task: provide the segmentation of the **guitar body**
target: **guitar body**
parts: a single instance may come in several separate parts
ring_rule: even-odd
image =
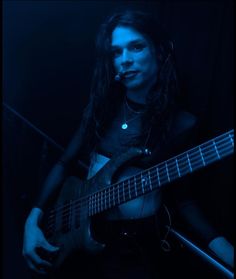
[[[54,267],[57,267],[62,264],[67,257],[73,252],[79,249],[84,249],[93,253],[100,251],[104,246],[92,239],[90,231],[90,218],[91,217],[87,216],[80,221],[78,225],[73,225],[67,224],[69,220],[63,220],[63,212],[61,215],[59,210],[58,214],[55,215],[55,223],[57,228],[53,231],[53,234],[49,234],[48,238],[49,242],[55,245],[60,247],[60,252],[57,257],[54,261]],[[81,193],[80,189],[84,187],[84,183],[75,177],[69,177],[64,184],[56,204],[56,208],[60,208],[66,204],[70,204],[73,200],[81,198]]]
[[[50,243],[60,247],[60,252],[54,262],[54,267],[58,267],[70,254],[76,250],[81,249],[93,254],[102,251],[106,245],[93,240],[91,232],[91,217],[89,211],[89,205],[86,201],[83,204],[83,198],[93,193],[96,193],[99,189],[109,187],[111,184],[113,176],[116,172],[123,164],[131,159],[145,154],[146,151],[138,148],[133,148],[117,157],[113,158],[105,164],[95,176],[84,182],[75,177],[69,177],[64,184],[61,191],[58,199],[55,205],[55,210],[52,210],[48,215],[46,222],[47,231],[45,227],[45,233]],[[74,201],[82,201],[79,205]],[[114,208],[112,203],[111,210]]]
[[[234,134],[232,130],[228,132],[172,158],[148,169],[140,172],[127,178],[123,178],[112,184],[114,176],[120,167],[132,159],[138,159],[139,156],[149,155],[149,151],[141,148],[132,148],[123,154],[112,158],[89,180],[82,182],[78,179],[74,177],[70,177],[63,186],[57,202],[54,209],[45,214],[44,222],[45,226],[44,232],[48,240],[52,243],[61,247],[59,255],[55,258],[54,265],[56,267],[60,265],[74,250],[82,249],[91,253],[97,253],[103,249],[105,245],[94,240],[91,233],[91,217],[104,212],[111,216],[112,211],[117,208],[120,213],[119,219],[129,219],[127,212],[131,211],[136,212],[144,209],[143,204],[151,205],[146,216],[151,215],[155,213],[150,211],[150,208],[157,210],[160,205],[160,187],[204,167],[233,153],[234,149]],[[136,215],[137,218],[146,217],[143,215]]]

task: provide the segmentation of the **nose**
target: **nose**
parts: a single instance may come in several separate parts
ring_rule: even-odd
[[[132,64],[133,63],[133,59],[132,55],[128,50],[124,49],[122,53],[121,61],[121,65],[124,66],[128,66]]]

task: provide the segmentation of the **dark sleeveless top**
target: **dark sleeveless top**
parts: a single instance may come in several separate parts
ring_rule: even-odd
[[[132,110],[126,108],[122,105],[110,127],[97,147],[96,152],[110,158],[112,156],[124,152],[127,148],[131,147],[134,141],[140,133],[141,125],[141,117],[143,106],[129,101],[128,105]],[[189,148],[195,145],[194,139],[196,135],[196,118],[191,114],[180,110],[176,115],[172,128],[172,132],[168,141],[164,147],[157,146],[149,160],[143,160],[143,166],[145,167],[150,166],[158,162],[185,151]],[[188,228],[190,226],[193,231],[197,233],[201,240],[206,244],[219,235],[208,223],[198,209],[194,200],[193,194],[190,187],[188,187],[189,179],[184,179],[181,183],[182,187],[174,187],[169,189],[166,194],[170,196],[170,201],[174,204],[180,214],[187,224]],[[81,140],[79,132],[77,133],[66,151],[63,155],[59,163],[65,165],[70,164],[70,158],[72,158],[78,145]],[[48,196],[47,191],[49,191],[45,186],[36,203],[36,206],[42,208],[45,206],[45,201]],[[125,121],[128,125],[128,129],[124,129],[120,128]]]

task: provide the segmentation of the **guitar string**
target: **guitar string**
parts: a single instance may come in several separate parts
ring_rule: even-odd
[[[188,163],[184,163],[184,167],[187,167],[188,165]],[[154,171],[150,169],[148,170],[143,171],[145,172],[149,171]],[[181,167],[181,164],[178,165],[180,166],[178,167],[183,168],[183,167],[183,163]],[[63,206],[65,207],[63,209],[64,209],[63,214],[65,213],[65,208],[67,206]],[[80,206],[83,202],[83,201],[81,198]],[[58,210],[55,210],[55,208],[53,213],[57,212],[56,211],[58,212]],[[209,159],[206,157],[206,153],[205,155],[205,160]],[[181,172],[183,176],[183,169],[182,168]],[[194,163],[192,160],[192,167]],[[168,168],[170,171],[170,164]],[[108,193],[108,189],[110,188],[106,188],[106,189]],[[86,199],[86,204],[88,201],[88,199]],[[115,185],[113,185],[113,188],[115,188]],[[118,183],[116,184],[122,184],[120,183],[122,182]],[[71,207],[72,203],[71,205],[70,203],[70,209]],[[162,175],[161,171],[160,174],[161,175]],[[162,167],[165,168],[165,166]],[[197,167],[195,166],[194,166],[195,168]],[[123,183],[125,181],[124,179]],[[110,195],[110,193],[107,194]],[[107,197],[107,196],[108,195],[104,196]],[[91,199],[90,202],[91,204]],[[151,173],[150,174],[151,176]]]
[[[67,218],[66,221],[61,224],[60,225],[61,228],[78,227],[80,221],[84,220],[90,216],[91,214],[89,215],[88,212],[87,208],[83,207],[80,211],[80,208],[75,211],[75,215],[68,215],[68,214],[63,217],[65,217],[69,216],[71,218]],[[92,215],[94,215],[100,213],[98,212],[103,211],[110,208],[110,207],[114,207],[110,204],[109,206],[106,206],[101,204],[97,206],[99,207],[98,208]],[[51,223],[51,224],[48,228],[48,232],[49,234],[51,229],[51,232],[59,228],[57,228],[53,227],[57,224],[55,223]],[[156,182],[153,182],[152,185],[154,189],[158,187],[160,185]],[[74,223],[70,221],[72,221],[72,217],[77,217],[79,218],[75,219],[76,222]],[[141,192],[144,193],[144,194],[150,192],[149,188],[148,190],[143,189],[145,190]],[[138,187],[136,191],[140,191],[142,189]],[[165,179],[167,180],[163,181],[163,184],[169,180]],[[135,194],[133,192],[132,190],[131,195]],[[138,197],[136,196],[136,194],[134,198]]]
[[[107,199],[107,195],[103,195],[102,199],[97,201],[97,203],[95,200],[94,206],[98,205],[98,214],[99,212],[99,206],[102,210],[102,208],[106,208],[104,200],[105,201]],[[141,180],[141,183],[136,183],[137,191],[141,190],[140,189],[145,193],[146,190],[146,192],[148,191],[143,188],[145,187],[142,182]],[[122,189],[119,188],[117,189],[120,193],[120,189],[122,191],[121,194],[121,196],[126,196],[126,192],[125,194]],[[74,214],[81,216],[82,216],[76,208],[74,208],[76,213]],[[152,178],[153,178],[149,170],[149,177],[150,183]],[[163,184],[169,180],[167,178],[165,181],[162,181],[162,185]],[[65,210],[62,215],[62,216],[66,214]],[[87,199],[86,203],[88,206],[88,202],[89,202]],[[205,160],[208,159],[205,155]],[[123,185],[124,188],[128,187],[124,185]],[[87,214],[87,207],[86,209],[86,216]],[[102,204],[102,200],[104,204],[103,206]],[[93,213],[96,214],[96,211]],[[182,174],[183,176],[183,172],[182,170]],[[152,184],[154,184],[153,181]],[[187,173],[189,172],[188,170]],[[134,193],[129,193],[132,194]],[[91,205],[91,200],[90,203]],[[162,179],[163,180],[163,176]],[[140,187],[141,184],[141,188]],[[147,185],[146,187],[148,187]],[[202,167],[202,164],[201,165]]]
[[[91,215],[88,214],[88,211],[86,207],[83,207],[80,212],[80,210],[76,210],[74,216],[70,215],[68,216],[71,218],[67,218],[66,222],[60,224],[60,230],[64,230],[68,231],[71,228],[75,228],[79,227],[79,221],[80,221],[84,220],[90,216],[100,213],[100,211],[99,207],[102,208],[101,204],[98,208],[97,212],[95,212]],[[57,224],[54,224],[56,223],[52,224],[51,223],[51,228],[49,225],[47,232],[48,234],[52,233],[57,230],[59,229],[52,226]],[[137,192],[140,191],[145,194],[146,193],[150,192],[150,189],[147,190],[143,192],[143,188],[141,187],[142,188],[138,187],[141,185],[137,185]],[[159,187],[159,183],[155,180],[153,184],[152,182],[153,189],[154,189]],[[77,222],[71,222],[71,219],[74,217],[78,217],[79,218],[74,220]],[[113,207],[113,205],[109,204],[111,205],[105,208],[105,206],[102,211],[111,207]],[[166,180],[161,183],[164,184],[169,181],[168,180],[167,178]],[[131,191],[131,196],[133,195],[135,191]],[[136,196],[136,194],[134,198],[138,197]]]
[[[126,192],[128,186],[128,190],[130,191],[130,188],[128,182],[125,186],[126,181],[120,183],[120,186],[122,186],[122,189],[119,187],[116,188],[112,187],[113,188],[108,194],[108,191],[100,197],[99,198],[98,196],[96,201],[87,200],[84,204],[88,205],[92,205],[90,211],[94,209],[95,211],[97,206],[100,212],[99,207],[104,208],[111,207],[111,205],[109,207],[109,202],[107,202],[107,199],[113,195],[117,195],[123,196],[123,197],[123,202],[128,201],[128,199],[124,197],[125,196],[127,196],[128,192]],[[138,193],[141,189],[143,193],[147,192],[147,188],[145,191],[145,188],[149,187],[146,183],[146,185],[141,181],[137,183],[136,182],[137,189]],[[160,176],[161,184],[160,182],[160,186],[169,181],[166,177],[166,175],[164,176]],[[157,177],[155,176],[157,175],[154,176],[150,173],[148,180],[150,181],[150,183],[154,184],[155,182],[151,181],[152,180]],[[73,207],[73,209],[74,209],[82,207],[80,202]],[[62,212],[62,216],[66,215],[68,211],[72,209],[71,207],[67,210]],[[183,172],[182,170],[182,175],[189,173],[188,169],[187,171]],[[122,198],[117,198],[118,201],[122,199]],[[112,198],[113,202],[117,200]],[[179,176],[175,175],[177,176],[173,178],[178,178]],[[172,178],[171,177],[170,181],[174,179]],[[140,186],[141,184],[141,188],[139,188]],[[132,191],[130,194],[132,195]],[[203,164],[200,165],[203,166]],[[111,200],[110,203],[111,204]]]
[[[110,195],[110,193],[105,193],[102,197],[97,199],[97,201],[95,200],[94,202],[90,200],[91,201],[87,200],[85,202],[86,206],[87,205],[89,201],[90,205],[92,202],[92,207],[96,207],[98,204],[98,206],[102,206],[102,201],[107,199]],[[127,181],[125,181],[118,183],[119,184],[120,184],[118,187],[118,190],[120,193],[120,189],[119,186],[122,186],[120,185],[122,184],[120,183],[124,184],[123,187],[121,188],[126,187],[125,186],[124,182],[125,183]],[[151,172],[153,170],[149,170],[150,181],[153,178]],[[143,184],[141,180],[140,182],[142,183],[136,183],[136,187],[137,186],[141,185],[143,188]],[[62,213],[62,215],[65,215],[67,212],[65,209]],[[120,196],[125,195],[127,194],[122,192],[121,194],[122,195]],[[209,159],[209,155],[207,159],[206,155],[204,160]],[[114,185],[113,184],[113,193],[115,189]],[[183,169],[182,169],[181,172],[183,176]],[[71,206],[72,202],[70,205],[70,209],[71,211]],[[198,167],[199,166],[194,166],[194,168]],[[187,165],[184,167],[187,167],[188,164],[184,164]],[[161,180],[163,180],[163,177],[161,177]],[[80,207],[82,203],[80,203],[79,205]],[[187,173],[190,171],[185,172]],[[168,180],[169,179],[165,180],[168,181]],[[76,207],[73,208],[76,209]],[[192,165],[193,167],[193,162]],[[121,191],[123,190],[121,189]],[[130,190],[129,188],[128,190]],[[106,195],[108,194],[108,196]],[[101,202],[100,200],[101,198]],[[202,167],[202,164],[201,165]],[[107,189],[108,191],[108,188]]]
[[[186,158],[184,159],[183,159],[187,154],[188,153],[192,165],[196,162],[194,161],[193,161],[197,155],[197,159],[199,156],[199,150],[200,149],[194,148],[194,150],[191,150],[189,152],[185,152],[181,154],[169,159],[170,160],[165,161],[166,163],[160,163],[159,168],[158,165],[150,168],[143,171],[141,172],[143,173],[147,171],[149,171],[153,168],[158,168],[159,172],[161,172],[161,168],[166,168],[166,164],[168,165],[168,170],[172,168],[172,167],[176,167],[176,162],[174,161],[175,157],[176,159],[179,157],[178,165],[180,168],[184,165],[188,165],[186,162]],[[207,152],[211,152],[213,151],[209,149],[213,148],[215,154],[215,147],[211,145],[210,148],[207,150],[205,151],[206,148],[208,148],[208,146],[204,147],[201,147],[202,154],[204,151],[205,153],[205,157],[207,160]],[[222,146],[218,146],[218,149],[219,151],[223,151],[219,149],[220,148],[224,148],[225,146],[224,147],[225,140],[220,143],[224,145]],[[83,197],[79,200],[82,201],[85,197],[85,199],[90,196],[91,195]],[[52,211],[58,209],[56,210],[60,210],[60,206],[59,205],[56,209],[52,209]],[[185,160],[184,164],[181,161],[181,160]],[[119,182],[113,184],[115,187],[115,184],[119,184]],[[63,208],[67,206],[66,205],[62,205]],[[168,164],[168,161],[172,162]],[[191,151],[192,153],[192,154],[190,153]],[[196,151],[195,149],[197,149]],[[180,157],[181,156],[183,157]],[[200,160],[201,162],[201,159]],[[161,176],[161,173],[160,174]]]
[[[171,158],[165,162],[168,164],[168,161],[172,161],[171,164],[169,162],[168,168],[170,169],[173,164],[175,168],[176,164],[177,163],[173,162],[174,159],[187,154],[187,152],[184,153],[180,155],[176,155],[178,156]],[[188,153],[191,160],[195,159],[195,156],[196,154],[199,158],[199,155],[197,155],[197,152],[199,152],[199,150],[196,151],[194,150],[198,148],[194,148],[192,155],[191,152],[190,154],[191,150]],[[161,163],[159,166],[159,170],[160,172],[162,167],[161,165],[163,164],[163,168],[165,168],[165,164],[163,163]],[[60,207],[66,207],[66,205],[61,205],[63,206],[59,206],[58,205],[57,210],[60,210]],[[203,150],[206,148],[202,147],[204,148],[200,148],[202,149],[200,150],[205,152],[205,158],[206,156],[206,152],[208,151]],[[144,172],[150,170],[152,168],[158,167],[156,166],[155,166],[143,171]],[[82,198],[87,198],[87,196],[83,197],[79,200],[81,201],[84,199]],[[177,162],[179,163],[178,164],[181,168],[181,162]],[[180,161],[180,160],[184,158],[183,157],[178,159]],[[214,146],[210,146],[211,149]],[[220,145],[218,149],[222,147]],[[192,161],[192,164],[194,164],[194,161]],[[113,184],[114,186],[116,185],[114,184]],[[223,141],[222,143],[224,144]],[[120,182],[116,183],[117,184]],[[214,151],[215,153],[215,150]],[[55,211],[55,208],[54,209]],[[53,212],[53,209],[52,210]]]
[[[62,219],[66,218],[68,214],[70,217],[71,211],[75,212],[74,214],[79,216],[83,216],[82,215],[79,211],[86,213],[88,216],[87,209],[90,204],[89,210],[91,213],[91,215],[93,215],[111,207],[112,206],[110,201],[106,202],[108,196],[110,199],[110,193],[109,196],[105,195],[102,196],[97,198],[97,201],[87,201],[85,205],[87,206],[87,207],[84,207],[83,207],[79,204],[78,204],[72,208],[70,206],[70,210],[68,210],[61,212],[61,215]],[[127,197],[126,199],[127,193],[127,188],[128,186],[129,195],[134,195],[134,191],[130,191],[129,185],[124,183],[122,189],[123,187],[123,191],[119,188],[113,190],[113,196],[115,195],[117,194],[121,196],[123,195],[123,202],[127,201]],[[152,189],[149,189],[151,183],[154,188],[155,186],[152,180],[153,178],[154,177],[150,176],[150,184],[146,185],[144,185],[140,180],[140,183],[136,183],[136,192],[142,191],[142,193],[148,192]],[[162,183],[161,184],[168,182],[168,178],[167,180],[165,176],[163,182],[163,176],[161,179]],[[112,197],[112,199],[115,206],[116,204],[116,199],[113,198],[115,197]],[[123,203],[118,200],[122,200],[117,198],[118,204]],[[137,197],[137,193],[133,198]],[[185,172],[189,174],[189,171]],[[117,190],[117,193],[114,192]],[[141,189],[140,187],[141,184]]]

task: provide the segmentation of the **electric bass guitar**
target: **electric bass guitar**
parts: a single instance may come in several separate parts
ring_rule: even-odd
[[[74,177],[69,177],[64,185],[54,208],[45,213],[44,220],[45,224],[43,230],[49,242],[59,244],[61,248],[59,253],[54,262],[55,267],[59,266],[74,250],[80,249],[84,249],[89,252],[96,253],[100,251],[104,248],[104,244],[97,242],[92,236],[90,228],[91,222],[91,217],[156,190],[188,174],[205,167],[230,155],[234,152],[234,129],[221,135],[187,151],[120,181],[112,184],[113,174],[125,163],[130,160],[148,153],[148,150],[140,148],[131,148],[127,152],[109,160],[98,172],[95,176],[88,180],[83,182]]]

